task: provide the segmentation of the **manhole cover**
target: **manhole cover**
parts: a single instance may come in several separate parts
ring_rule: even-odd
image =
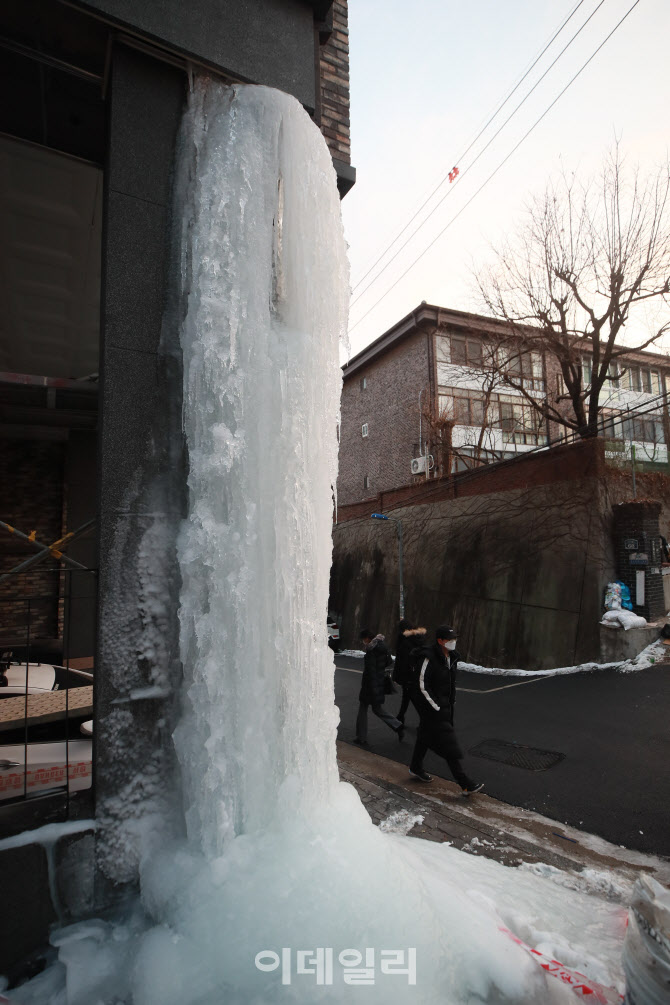
[[[508,764],[512,766],[534,771],[546,770],[558,763],[565,757],[564,753],[539,749],[528,746],[495,739],[488,739],[481,742],[469,750],[470,754],[479,757]]]

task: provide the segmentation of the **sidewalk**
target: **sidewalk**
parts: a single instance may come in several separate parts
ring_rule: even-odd
[[[481,793],[465,799],[456,784],[437,777],[430,783],[421,783],[410,777],[406,766],[366,750],[338,741],[337,754],[341,779],[354,785],[375,825],[395,817],[386,825],[389,829],[437,842],[447,842],[469,853],[493,859],[507,866],[517,866],[523,863],[543,863],[566,872],[579,873],[585,870],[609,874],[611,879],[624,881],[608,883],[608,899],[617,899],[616,890],[628,887],[643,871],[666,886],[670,886],[670,861],[618,847],[600,838],[526,810],[506,804]],[[419,816],[424,817],[420,823],[412,820]]]

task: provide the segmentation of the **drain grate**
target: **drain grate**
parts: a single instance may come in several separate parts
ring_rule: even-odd
[[[534,771],[541,771],[550,768],[561,761],[565,757],[564,753],[539,749],[524,745],[496,739],[486,739],[469,749],[469,753],[475,756],[507,764],[516,767]]]

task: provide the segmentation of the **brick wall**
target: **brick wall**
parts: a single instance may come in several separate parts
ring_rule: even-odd
[[[665,614],[663,579],[660,567],[662,559],[659,538],[659,517],[661,510],[660,501],[637,499],[615,505],[613,509],[614,519],[613,534],[618,578],[629,587],[634,611],[651,621]],[[644,603],[638,605],[636,595],[636,576],[639,571],[644,571]],[[641,554],[646,555],[647,566],[637,565],[634,558]]]
[[[411,481],[410,460],[418,454],[419,430],[419,392],[425,386],[424,403],[429,389],[429,364],[428,343],[431,336],[421,332],[416,332],[344,381],[342,394],[340,444],[340,470],[338,478],[338,506],[354,504],[379,493]],[[368,426],[368,437],[362,437],[361,427],[366,422]],[[369,479],[369,488],[363,487],[366,474]],[[364,377],[367,386],[363,390],[360,383]]]
[[[37,539],[49,544],[61,537],[63,525],[63,480],[64,444],[60,443],[25,440],[2,440],[0,452],[0,481],[3,498],[0,514],[2,520],[26,534],[35,530]],[[0,645],[10,646],[23,645],[30,614],[30,634],[32,639],[53,639],[59,635],[59,575],[53,563],[46,560],[25,573],[0,582]],[[35,553],[35,549],[0,527],[0,573],[4,573]],[[29,602],[19,598],[34,598]]]
[[[333,157],[347,164],[351,163],[349,100],[349,41],[347,0],[335,0],[332,9],[332,22],[333,30],[328,39],[320,48],[320,79],[321,83],[320,104],[320,123],[321,129]]]
[[[336,521],[341,523],[369,515],[368,509],[387,513],[397,508],[471,496],[483,496],[495,493],[588,478],[604,479],[605,469],[603,440],[589,439],[572,444],[556,447],[549,452],[522,455],[511,461],[485,466],[447,478],[428,480],[416,479],[399,487],[389,488],[370,495],[366,502],[347,503],[341,498]]]

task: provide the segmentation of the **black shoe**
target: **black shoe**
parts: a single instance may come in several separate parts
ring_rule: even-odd
[[[426,772],[422,769],[416,771],[410,768],[409,771],[410,776],[420,781],[425,782],[431,782],[433,779],[431,775]]]
[[[483,789],[485,783],[483,781],[479,783],[471,783],[466,787],[462,788],[462,794],[465,796],[469,796]]]
[[[404,735],[405,731],[405,729],[404,725],[402,725],[396,730],[399,742],[403,742]]]
[[[360,739],[356,737],[352,742],[360,746],[366,747],[370,746],[367,740]]]

